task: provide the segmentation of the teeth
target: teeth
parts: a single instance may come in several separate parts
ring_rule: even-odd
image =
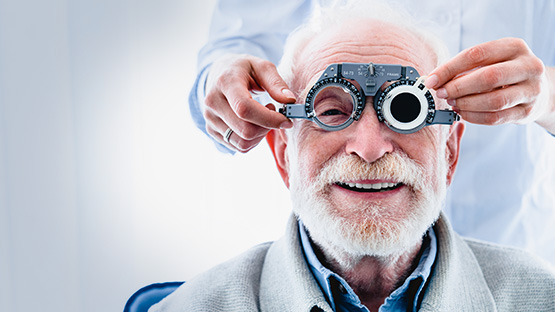
[[[371,184],[353,183],[344,183],[342,184],[347,185],[352,188],[367,189],[373,189],[377,190],[385,188],[391,188],[399,184],[397,183],[379,183]]]

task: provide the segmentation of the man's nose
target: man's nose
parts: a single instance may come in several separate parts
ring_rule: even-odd
[[[345,146],[347,154],[355,154],[370,163],[376,161],[387,153],[392,152],[394,148],[393,137],[393,133],[384,123],[379,121],[373,108],[374,107],[366,107],[360,119],[352,123],[349,128],[353,128],[347,141]]]

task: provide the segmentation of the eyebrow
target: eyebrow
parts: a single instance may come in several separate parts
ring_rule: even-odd
[[[331,98],[336,99],[340,102],[344,102],[345,98],[343,98],[336,93],[329,90],[323,89],[324,92],[319,93],[318,95],[322,94],[322,98],[319,98],[320,102],[321,101]],[[348,94],[347,92],[346,94]]]

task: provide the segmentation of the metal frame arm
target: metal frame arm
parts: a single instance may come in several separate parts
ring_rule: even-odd
[[[432,122],[428,124],[430,125],[437,124],[443,124],[450,125],[454,123],[456,121],[460,120],[460,116],[455,112],[450,110],[436,110]]]
[[[284,107],[279,109],[279,112],[283,114],[288,118],[297,118],[310,119],[313,117],[307,115],[306,108],[305,104],[285,104],[285,106]]]

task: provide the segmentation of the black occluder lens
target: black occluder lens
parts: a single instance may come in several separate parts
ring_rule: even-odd
[[[414,121],[418,116],[420,112],[420,102],[416,96],[410,93],[401,93],[394,97],[391,103],[391,113],[394,118],[400,122],[406,123]]]

